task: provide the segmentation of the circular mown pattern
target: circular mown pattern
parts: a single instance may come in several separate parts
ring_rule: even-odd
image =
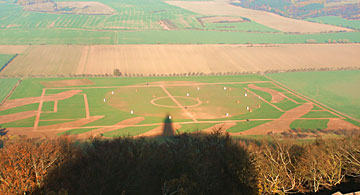
[[[159,97],[151,100],[151,104],[162,107],[174,108],[178,108],[178,106],[170,97],[166,96],[162,97]],[[203,103],[198,99],[190,97],[177,96],[173,96],[182,106],[187,107],[195,107],[200,105]]]

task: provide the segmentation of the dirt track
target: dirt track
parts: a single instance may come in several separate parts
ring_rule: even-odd
[[[3,110],[5,110],[17,107],[35,103],[39,103],[42,99],[44,102],[49,101],[57,101],[67,99],[81,92],[83,90],[68,90],[70,91],[61,92],[61,93],[44,96],[43,100],[41,96],[37,97],[22,98],[20,99],[8,100],[0,107],[0,111]]]
[[[278,119],[275,120],[253,128],[239,133],[233,133],[230,135],[264,135],[270,133],[268,132],[279,133],[290,129],[290,125],[293,121],[307,113],[313,108],[313,104],[309,103],[306,103],[286,112]]]
[[[348,122],[341,119],[330,119],[327,125],[327,129],[325,130],[335,130],[339,129],[344,130],[351,130],[355,129],[360,130],[360,127],[354,125]]]
[[[280,102],[284,99],[285,95],[282,93],[278,91],[268,88],[259,87],[254,84],[249,84],[248,87],[254,89],[266,92],[270,94],[271,94],[272,98],[271,103],[276,103]]]
[[[0,118],[0,124],[5,123],[7,123],[15,121],[24,119],[32,117],[36,115],[36,111],[24,111],[26,112],[13,113],[15,114],[1,115]]]
[[[101,128],[94,130],[81,134],[78,135],[79,138],[84,139],[94,136],[97,136],[103,133],[107,132],[112,131],[126,127],[127,126],[121,127],[118,126],[127,125],[133,125],[139,123],[144,120],[144,117],[137,117],[133,118],[127,119],[116,124],[114,125],[116,126],[112,126]]]

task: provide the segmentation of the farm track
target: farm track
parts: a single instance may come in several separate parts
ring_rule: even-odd
[[[288,89],[280,86],[272,80],[268,81],[231,82],[203,83],[195,83],[191,82],[179,83],[150,83],[142,85],[122,86],[90,87],[77,87],[55,88],[44,88],[41,96],[32,98],[41,102],[37,111],[32,111],[37,113],[34,127],[26,128],[10,128],[10,134],[16,134],[23,131],[30,136],[36,136],[40,135],[51,136],[64,131],[74,129],[87,129],[91,128],[98,129],[95,133],[91,131],[87,133],[78,135],[83,138],[84,137],[119,129],[127,127],[136,127],[159,126],[148,132],[140,135],[157,135],[161,130],[162,123],[136,124],[140,121],[130,123],[122,121],[114,125],[106,126],[90,126],[82,127],[84,125],[102,118],[104,116],[90,116],[89,107],[85,106],[86,114],[86,118],[60,124],[38,127],[42,107],[41,103],[45,100],[51,101],[55,101],[54,106],[54,113],[57,109],[57,104],[58,98],[61,93],[45,96],[47,89],[69,89],[71,93],[78,93],[82,91],[79,89],[100,88],[126,88],[149,87],[159,87],[163,89],[167,95],[171,98],[172,95],[166,90],[165,86],[172,86],[215,85],[238,84],[271,83],[289,93],[292,93],[298,97],[308,102],[291,110],[286,112],[279,118],[246,119],[236,120],[223,120],[199,121],[194,118],[191,119],[194,121],[180,122],[175,123],[174,125],[179,126],[187,124],[214,124],[214,127],[224,126],[227,129],[235,125],[240,122],[253,121],[271,121],[265,124],[267,131],[261,131],[254,129],[244,134],[255,131],[255,134],[266,134],[274,127],[275,127],[282,131],[289,128],[291,122],[297,119],[304,119],[300,117],[310,111],[314,105],[324,108],[319,104],[303,97],[299,96]],[[334,113],[336,115],[342,118],[335,120],[339,123],[337,123],[331,118],[307,118],[303,120],[330,120],[331,122],[330,126],[333,128],[338,127],[356,127],[345,121],[341,120],[343,117]],[[85,105],[87,101],[87,96],[83,93]],[[262,100],[272,106],[276,106],[262,98]],[[323,110],[333,112],[325,108]],[[211,130],[208,127],[205,132]],[[276,108],[283,112],[280,108]],[[240,133],[235,133],[234,136]]]

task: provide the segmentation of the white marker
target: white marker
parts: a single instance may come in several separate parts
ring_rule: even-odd
[[[106,102],[106,98],[104,98],[104,102]]]
[[[247,95],[247,93],[245,93],[245,98]]]
[[[247,108],[248,111],[250,109],[248,105]]]
[[[262,97],[258,96],[259,99]]]
[[[133,114],[134,114],[134,111],[132,109],[130,113]]]
[[[198,92],[200,89],[200,87],[197,87]]]
[[[189,93],[187,93],[187,96],[189,96]]]
[[[226,113],[226,117],[230,116],[228,115],[230,114]]]
[[[114,94],[114,91],[112,91],[112,94]]]
[[[228,88],[224,87],[224,91],[225,90]]]
[[[172,117],[171,116],[168,117],[171,121]]]

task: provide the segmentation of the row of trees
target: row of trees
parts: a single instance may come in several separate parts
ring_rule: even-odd
[[[127,137],[110,140],[95,139],[79,142],[68,136],[55,139],[32,139],[24,138],[10,139],[6,136],[1,137],[3,147],[0,151],[0,194],[173,194],[282,194],[318,192],[322,190],[331,189],[350,179],[358,179],[354,189],[348,190],[360,190],[360,134],[351,135],[344,138],[328,139],[319,139],[313,142],[305,143],[300,143],[290,139],[281,140],[277,138],[267,141],[256,142],[235,140],[217,131],[210,135],[196,134],[183,134],[165,138],[135,139]]]
[[[326,67],[322,68],[302,68],[282,70],[277,69],[261,71],[257,71],[251,72],[252,71],[236,72],[213,72],[209,73],[199,72],[177,73],[164,73],[160,74],[152,73],[148,74],[138,73],[123,73],[119,71],[113,74],[105,73],[107,74],[60,74],[55,76],[41,75],[31,75],[33,74],[25,75],[21,74],[15,75],[1,75],[0,78],[8,78],[15,77],[19,78],[28,77],[40,78],[59,77],[63,78],[68,77],[74,78],[79,77],[100,77],[104,78],[109,77],[173,77],[196,76],[221,76],[242,75],[257,74],[261,75],[270,73],[289,72],[297,72],[320,71],[326,71],[349,70],[359,70],[359,67]]]

